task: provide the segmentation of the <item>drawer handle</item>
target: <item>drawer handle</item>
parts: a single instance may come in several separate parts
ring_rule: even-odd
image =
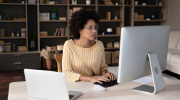
[[[14,54],[15,57],[20,57],[22,55],[20,54]]]
[[[14,65],[21,65],[23,63],[19,62],[14,62]]]

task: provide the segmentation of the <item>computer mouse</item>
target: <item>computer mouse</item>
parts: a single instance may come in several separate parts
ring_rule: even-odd
[[[93,89],[98,90],[106,91],[105,90],[107,89],[105,88],[104,87],[99,85],[95,85],[93,88]]]

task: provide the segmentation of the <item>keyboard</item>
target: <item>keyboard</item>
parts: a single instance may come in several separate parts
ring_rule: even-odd
[[[118,85],[117,80],[111,80],[110,82],[100,81],[104,84],[101,84],[97,82],[96,82],[93,84],[99,85],[105,87],[110,87],[116,85],[117,83]]]
[[[69,99],[73,98],[75,96],[73,95],[69,95]]]

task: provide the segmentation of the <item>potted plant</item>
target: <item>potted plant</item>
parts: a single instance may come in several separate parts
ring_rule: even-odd
[[[91,4],[91,0],[86,0],[86,5],[90,5]]]
[[[57,19],[57,15],[58,11],[57,8],[52,8],[54,9],[49,10],[50,13],[50,17],[52,20],[56,20]]]
[[[48,70],[52,70],[54,66],[54,63],[55,59],[54,61],[55,56],[55,52],[53,52],[47,49],[47,45],[46,48],[41,50],[40,52],[40,56],[44,58],[45,60],[46,58],[46,62],[47,68]]]
[[[3,14],[4,13],[0,12],[0,21],[2,18]]]
[[[115,5],[119,5],[119,1],[117,1],[116,0]]]
[[[21,3],[24,4],[25,0],[21,0]]]
[[[135,0],[134,4],[135,2],[135,5],[138,5],[138,0]]]
[[[36,32],[32,32],[34,33],[30,33],[29,36],[28,34],[30,42],[30,46],[31,50],[34,50],[35,48],[35,42],[36,36]]]
[[[0,52],[1,54],[4,50],[4,41],[1,41],[0,39]]]
[[[19,36],[19,31],[17,31],[17,35],[19,38],[20,34]]]

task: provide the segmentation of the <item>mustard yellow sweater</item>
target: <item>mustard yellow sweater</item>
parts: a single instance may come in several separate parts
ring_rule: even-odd
[[[72,81],[74,82],[78,81],[81,75],[94,76],[98,76],[102,75],[102,71],[105,70],[109,71],[108,70],[108,66],[105,62],[105,58],[104,47],[102,42],[98,40],[94,40],[96,41],[96,44],[89,48],[83,48],[78,46],[74,43],[72,39],[71,40],[67,40],[64,45],[63,52],[62,67],[62,71],[66,74],[67,78],[68,81]]]

